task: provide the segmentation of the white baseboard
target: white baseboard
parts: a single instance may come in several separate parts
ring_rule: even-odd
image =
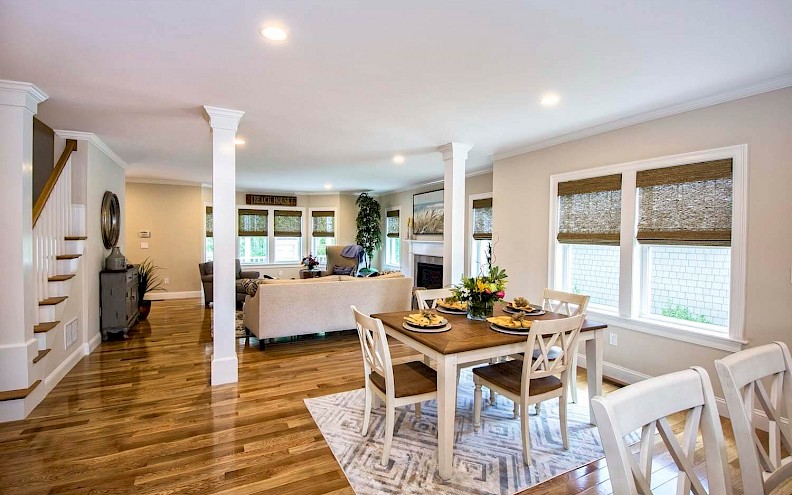
[[[236,354],[232,356],[221,358],[213,357],[211,365],[211,385],[214,386],[238,382],[238,360]]]
[[[146,300],[150,300],[154,301],[159,300],[184,299],[191,298],[198,298],[203,296],[202,291],[197,291],[168,292],[155,292],[147,293],[144,298]]]
[[[609,362],[603,362],[603,376],[618,383],[626,385],[633,384],[651,377],[650,376]],[[587,368],[586,363],[586,356],[582,354],[578,354],[578,364],[580,367]]]
[[[89,340],[89,342],[83,344],[83,352],[86,356],[90,354],[100,345],[101,341],[101,333],[97,333],[94,337]]]
[[[46,393],[52,390],[60,381],[85,354],[82,346],[76,346],[75,350],[45,378],[44,382]]]

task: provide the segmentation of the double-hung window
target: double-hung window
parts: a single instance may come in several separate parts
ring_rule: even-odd
[[[268,224],[269,212],[265,209],[245,209],[239,208],[238,213],[238,256],[242,264],[264,264],[268,263],[269,244],[268,233]]]
[[[389,268],[400,269],[401,263],[401,256],[400,247],[401,243],[400,234],[400,208],[391,209],[386,212],[386,237],[385,250],[386,254],[385,265]]]
[[[745,223],[747,145],[672,156],[552,176],[553,198],[551,209],[557,221],[552,224],[554,247],[551,251],[550,285],[561,290],[591,295],[588,312],[611,324],[726,350],[738,350],[742,341],[744,319]]]
[[[331,210],[314,210],[311,212],[312,226],[312,231],[311,254],[318,258],[321,266],[326,266],[327,260],[327,246],[335,245],[335,212]]]
[[[492,233],[492,197],[472,199],[472,209],[471,214],[472,232],[470,260],[470,276],[474,277],[488,270],[487,265],[491,255]]]
[[[273,263],[299,263],[302,258],[302,210],[274,210],[274,252]]]

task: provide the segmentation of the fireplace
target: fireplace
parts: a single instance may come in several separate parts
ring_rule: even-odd
[[[442,288],[443,284],[443,267],[442,263],[439,264],[419,261],[416,264],[416,272],[415,283],[417,287],[422,287],[428,289],[433,289]]]

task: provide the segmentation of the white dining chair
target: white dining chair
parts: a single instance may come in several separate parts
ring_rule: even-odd
[[[482,401],[482,386],[495,391],[520,405],[524,413],[521,417],[521,423],[524,464],[531,465],[530,430],[530,418],[525,412],[530,405],[554,398],[559,398],[559,412],[561,433],[564,450],[569,448],[567,425],[567,405],[569,382],[568,378],[570,357],[570,353],[574,350],[585,315],[579,315],[574,317],[552,320],[537,320],[532,323],[526,342],[526,352],[537,348],[540,353],[539,357],[532,360],[512,360],[473,369],[475,389],[474,396],[474,428],[478,429],[481,423]],[[560,348],[560,352],[555,353],[555,357],[550,356],[550,350],[555,347]]]
[[[644,380],[602,396],[595,396],[591,402],[601,438],[614,495],[653,495],[651,483],[653,452],[658,431],[679,471],[677,479],[677,494],[690,494],[691,488],[695,495],[732,495],[723,434],[711,383],[705,369],[698,367],[693,368]],[[697,475],[693,463],[699,429],[702,435],[709,491],[705,490]],[[686,417],[681,446],[666,416],[677,413],[685,413]],[[640,428],[640,440],[638,460],[634,456],[625,438]]]
[[[451,288],[441,288],[437,289],[418,289],[414,291],[419,310],[435,309],[437,305],[436,301],[439,299],[444,299],[453,295]]]
[[[435,370],[419,361],[410,362],[393,366],[386,335],[381,320],[363,314],[354,305],[352,308],[363,356],[365,387],[365,410],[361,433],[367,436],[372,407],[378,407],[379,400],[384,401],[386,409],[385,437],[381,463],[384,467],[389,461],[395,422],[395,408],[415,403],[415,415],[420,418],[420,402],[437,399],[437,376]]]
[[[792,456],[782,457],[782,447],[788,453],[792,453],[792,432],[781,416],[781,411],[792,412],[792,359],[787,345],[782,342],[774,342],[766,345],[744,350],[715,361],[715,366],[721,383],[729,414],[737,448],[744,494],[792,493],[792,487],[780,488],[792,479]],[[758,406],[768,419],[769,453],[758,439],[754,408]],[[770,382],[769,395],[765,385]]]

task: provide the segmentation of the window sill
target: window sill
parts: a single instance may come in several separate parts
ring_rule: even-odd
[[[733,338],[725,333],[719,333],[686,326],[645,319],[635,319],[619,316],[613,313],[600,311],[589,308],[587,312],[589,317],[610,325],[648,334],[730,352],[740,351],[747,341]]]
[[[392,270],[401,271],[401,266],[397,265],[383,265],[383,270],[389,270],[394,271]]]
[[[256,263],[246,264],[241,264],[242,270],[249,269],[254,269],[258,268],[262,269],[279,268],[304,268],[300,263],[292,262],[287,262],[285,263],[280,263],[260,264]]]

